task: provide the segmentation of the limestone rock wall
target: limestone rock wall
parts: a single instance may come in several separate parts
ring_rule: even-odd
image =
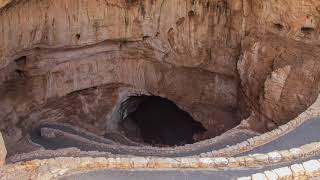
[[[252,2],[251,7],[251,12],[253,16],[247,20],[246,31],[247,35],[242,42],[242,54],[239,59],[238,66],[243,91],[245,95],[250,101],[255,110],[260,112],[259,117],[260,121],[268,122],[265,127],[269,128],[285,123],[287,120],[296,116],[298,112],[303,112],[316,98],[319,92],[319,29],[319,8],[320,2],[316,1],[291,1],[287,0],[283,1],[264,0],[266,1]]]
[[[60,107],[68,107],[68,94],[90,88],[105,85],[114,88],[128,87],[143,90],[151,94],[163,96],[177,103],[180,107],[189,112],[208,129],[216,129],[208,133],[213,136],[233,127],[251,111],[255,112],[251,124],[254,129],[263,131],[284,123],[306,109],[315,99],[319,92],[318,52],[319,46],[319,2],[315,0],[286,0],[282,1],[264,0],[260,1],[242,0],[100,0],[93,1],[86,0],[17,0],[0,9],[0,118],[0,130],[7,130],[17,126],[25,127],[26,122],[37,122],[50,116],[39,109],[46,107],[62,120],[69,116]],[[87,121],[103,121],[106,116],[96,116],[97,112],[92,112],[92,119]],[[113,105],[105,106],[103,102],[96,102],[110,113]],[[118,91],[111,95],[111,102],[116,103]],[[57,100],[64,100],[66,104],[50,105]],[[83,108],[89,103],[78,103]],[[99,96],[100,91],[92,97]],[[81,94],[74,99],[82,98]]]
[[[241,22],[241,9],[223,1],[126,1],[122,0],[106,1],[90,1],[78,0],[72,1],[56,0],[54,1],[22,1],[9,5],[2,9],[0,17],[1,21],[0,28],[2,33],[0,40],[5,45],[0,47],[1,79],[3,83],[1,90],[2,110],[0,118],[7,123],[0,124],[2,129],[12,129],[5,127],[23,123],[29,114],[51,100],[60,98],[72,92],[107,84],[118,84],[144,90],[151,94],[163,96],[174,101],[182,108],[189,112],[207,127],[217,127],[215,131],[208,134],[216,135],[238,124],[239,120],[236,116],[238,88],[239,82],[236,66],[240,43],[240,33],[236,29]]]

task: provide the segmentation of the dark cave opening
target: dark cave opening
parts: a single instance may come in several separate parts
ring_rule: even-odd
[[[120,123],[120,127],[128,138],[155,146],[179,146],[187,144],[191,144],[196,141],[194,137],[205,132],[206,130],[201,123],[194,120],[190,114],[182,110],[173,102],[167,99],[157,96],[149,96],[144,95],[140,96],[130,96],[126,101],[121,104],[121,111],[126,113],[126,115]]]

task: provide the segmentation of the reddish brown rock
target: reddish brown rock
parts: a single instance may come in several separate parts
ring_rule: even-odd
[[[18,1],[9,4],[5,1],[0,1],[0,7],[6,5],[0,12],[0,129],[6,134],[10,134],[10,129],[19,128],[24,132],[44,121],[60,121],[76,125],[101,135],[117,126],[117,106],[127,96],[140,93],[158,95],[174,101],[179,107],[188,112],[208,130],[206,137],[213,137],[237,126],[242,119],[249,118],[249,127],[260,132],[272,129],[287,122],[302,112],[314,102],[319,92],[319,11],[320,3],[316,0],[251,1],[247,0],[202,0],[196,1],[174,0],[167,1],[155,0],[151,1],[99,0],[94,1],[80,0],[48,0],[42,1],[32,0]]]

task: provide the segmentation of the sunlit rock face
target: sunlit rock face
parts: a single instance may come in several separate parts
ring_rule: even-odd
[[[13,0],[0,0],[0,8],[1,8],[5,6]]]
[[[203,125],[207,131],[203,138],[211,138],[239,125],[242,119],[249,119],[239,127],[248,128],[262,132],[272,129],[286,122],[305,110],[315,99],[319,92],[319,18],[320,1],[302,0],[264,1],[234,0],[99,0],[94,1],[84,0],[17,0],[12,2],[0,1],[0,7],[6,4],[0,11],[0,131],[19,140],[27,130],[44,121],[53,121],[66,122],[86,129],[97,134],[102,135],[117,128],[117,117],[118,105],[129,96],[139,94],[160,96],[169,99]]]
[[[249,100],[255,104],[257,111],[260,111],[259,117],[262,122],[270,128],[284,123],[306,109],[315,99],[319,92],[319,56],[319,14],[320,2],[316,1],[270,1],[256,2],[251,5],[251,13],[254,14],[251,21],[247,20],[247,35],[242,42],[242,54],[239,59],[238,64],[238,71],[240,75],[242,89]]]

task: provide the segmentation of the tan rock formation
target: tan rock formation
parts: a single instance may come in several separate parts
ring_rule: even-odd
[[[209,1],[190,2],[180,1],[133,1],[107,1],[46,1],[40,2],[26,1],[5,9],[1,12],[3,35],[0,40],[6,45],[1,50],[0,60],[2,68],[2,79],[4,83],[2,87],[3,111],[1,118],[14,123],[23,122],[19,118],[28,114],[36,107],[46,103],[49,99],[61,97],[72,92],[105,84],[121,84],[145,91],[149,93],[166,97],[176,102],[179,106],[188,111],[197,119],[204,123],[206,127],[217,126],[217,130],[211,131],[213,135],[218,134],[237,125],[239,121],[236,116],[238,79],[236,69],[236,59],[238,52],[240,34],[234,30],[239,22],[231,22],[233,14],[242,14],[241,9],[235,10],[227,9],[227,3]],[[223,31],[227,23],[230,23],[229,31]],[[225,41],[229,36],[236,37],[231,41]],[[13,87],[23,92],[12,91],[8,89]],[[2,124],[4,129],[9,124]],[[9,25],[12,30],[7,32]],[[11,120],[14,116],[19,119]],[[176,12],[178,5],[180,10]],[[30,13],[37,10],[37,13]]]
[[[1,8],[5,6],[13,0],[0,0],[0,8]]]
[[[207,137],[214,137],[236,126],[251,113],[256,115],[250,118],[251,129],[266,131],[286,122],[305,110],[317,98],[319,91],[319,12],[320,2],[313,0],[285,0],[281,1],[265,0],[260,1],[242,0],[150,0],[98,0],[94,1],[84,0],[22,0],[11,3],[0,10],[0,130],[7,134],[15,127],[25,130],[36,125],[42,121],[57,121],[68,122],[103,135],[113,123],[117,104],[126,96],[136,93],[151,94],[166,97],[188,112],[208,129]],[[7,1],[0,1],[0,7],[7,3]]]
[[[5,164],[5,160],[7,153],[7,152],[3,138],[1,132],[0,135],[0,167],[1,167]]]
[[[247,21],[248,36],[242,42],[242,55],[238,64],[238,68],[244,93],[256,107],[255,110],[261,112],[260,121],[271,121],[277,125],[285,123],[288,118],[292,118],[296,116],[297,112],[301,112],[313,102],[319,92],[319,86],[318,82],[319,74],[318,67],[320,63],[316,60],[319,56],[318,50],[319,38],[319,30],[318,26],[319,20],[319,2],[315,1],[264,1],[252,3],[252,12],[255,16],[255,21]]]

